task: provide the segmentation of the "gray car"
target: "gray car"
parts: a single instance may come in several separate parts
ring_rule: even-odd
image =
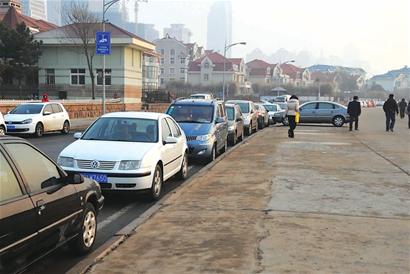
[[[238,141],[242,141],[244,138],[244,121],[242,113],[239,106],[237,105],[231,104],[227,104],[226,103],[225,108],[227,114],[228,122],[228,140],[231,145],[235,145]]]
[[[349,119],[349,115],[347,113],[347,107],[337,103],[328,101],[314,101],[310,102],[300,105],[300,123],[331,123],[336,127],[340,127],[344,125]]]
[[[236,104],[239,106],[244,117],[244,124],[245,134],[250,135],[258,130],[258,122],[257,124],[258,115],[257,110],[255,105],[252,101],[244,100],[230,100],[225,103],[228,104]]]
[[[276,123],[275,114],[282,111],[282,110],[278,104],[272,103],[264,103],[264,107],[267,109],[269,117],[269,124],[271,125]]]

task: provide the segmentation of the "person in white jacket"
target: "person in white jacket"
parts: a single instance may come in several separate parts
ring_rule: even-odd
[[[294,138],[294,131],[296,127],[296,123],[295,118],[298,111],[299,113],[299,101],[297,96],[293,95],[292,95],[287,103],[286,115],[288,119],[290,128],[288,132],[288,137],[290,138]]]

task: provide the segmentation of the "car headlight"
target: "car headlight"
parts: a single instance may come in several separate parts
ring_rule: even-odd
[[[32,123],[33,120],[31,119],[25,119],[27,120],[23,120],[22,123],[23,124],[28,124]]]
[[[206,135],[200,135],[196,137],[197,142],[198,141],[200,141],[204,142],[209,140],[210,138],[211,140],[212,134],[208,134]]]
[[[135,170],[139,168],[140,166],[141,161],[137,160],[125,160],[120,162],[119,170]]]
[[[74,159],[71,157],[65,157],[59,156],[57,160],[58,165],[65,167],[74,167]]]

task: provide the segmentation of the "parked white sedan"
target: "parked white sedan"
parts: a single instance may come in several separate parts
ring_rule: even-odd
[[[0,136],[2,136],[6,134],[6,127],[4,119],[2,114],[0,111]]]
[[[23,134],[33,134],[37,137],[41,137],[45,132],[56,131],[60,131],[65,134],[68,134],[70,130],[70,120],[67,112],[62,104],[54,102],[48,102],[46,103],[27,103],[18,105],[4,117],[6,124],[8,134],[14,133]]]
[[[139,112],[119,112],[104,115],[95,121],[83,134],[77,133],[73,136],[79,139],[64,149],[58,157],[58,163],[67,172],[79,173],[98,182],[103,190],[148,190],[152,199],[160,199],[163,182],[177,174],[180,178],[186,179],[188,171],[188,149],[185,135],[179,126],[169,115],[157,113]]]

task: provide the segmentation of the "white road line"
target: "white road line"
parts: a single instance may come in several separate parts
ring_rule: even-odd
[[[123,215],[129,210],[135,206],[132,204],[130,205],[129,205],[116,212],[116,213],[111,215],[104,220],[98,223],[98,226],[97,231],[101,230],[102,229],[109,224],[119,218]]]

